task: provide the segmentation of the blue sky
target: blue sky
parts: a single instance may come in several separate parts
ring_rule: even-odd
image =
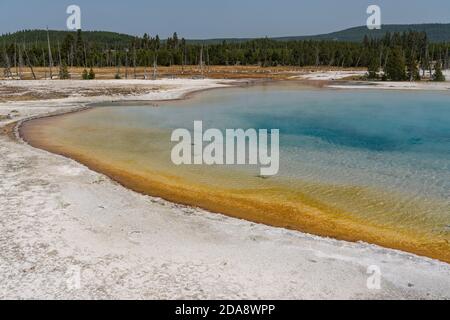
[[[138,0],[36,0],[0,0],[0,33],[12,32],[23,29],[44,28],[48,25],[51,29],[65,29],[67,16],[65,11],[69,4],[78,4],[82,10],[82,29],[87,30],[105,30],[140,35],[146,32],[152,35],[158,34],[162,37],[166,37],[176,31],[185,38],[249,37],[303,35],[324,33],[365,24],[367,16],[365,12],[368,4],[378,4],[382,9],[383,23],[418,23],[433,22],[450,23],[450,0],[288,0]]]

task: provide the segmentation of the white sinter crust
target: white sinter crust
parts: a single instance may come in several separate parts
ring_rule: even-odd
[[[450,298],[450,265],[441,262],[367,244],[348,243],[255,224],[137,194],[69,159],[46,152],[12,140],[4,134],[0,136],[0,298],[87,299],[236,299],[391,298]],[[27,117],[80,107],[87,102],[112,100],[112,97],[76,96],[86,82],[51,81],[51,86],[69,93],[69,98],[47,101],[4,103],[0,105],[0,114],[11,114],[13,119],[5,118],[2,124]],[[220,86],[214,80],[164,80],[151,83],[151,92],[113,99],[160,99],[177,98],[189,91]],[[367,267],[377,264],[382,272],[381,290],[367,290]],[[132,81],[124,82],[93,81],[90,85],[114,91],[117,85],[121,88],[136,84]],[[18,82],[13,84],[33,90],[50,90],[48,82]],[[80,288],[76,287],[77,271],[80,271]]]

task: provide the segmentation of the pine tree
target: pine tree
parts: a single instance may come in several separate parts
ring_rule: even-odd
[[[410,82],[411,81],[419,81],[420,79],[420,74],[419,70],[418,65],[415,54],[411,54],[408,60],[408,64],[407,69],[408,67],[408,72],[407,74]]]
[[[75,43],[75,48],[76,64],[79,66],[85,65],[84,56],[84,43],[82,37],[82,32],[80,28],[77,32]]]
[[[156,35],[155,40],[155,49],[158,49],[156,50],[160,49],[160,39],[159,35]]]
[[[82,79],[85,80],[89,80],[89,75],[87,70],[85,68],[82,73]]]
[[[70,76],[67,65],[64,61],[60,66],[59,73],[59,79],[62,80],[70,79]]]
[[[447,80],[442,72],[441,64],[440,63],[436,63],[435,67],[435,71],[433,75],[433,81],[442,82]]]
[[[389,59],[386,65],[386,69],[385,71],[387,78],[393,81],[404,81],[407,79],[406,70],[405,59],[403,53],[402,47],[397,46],[392,49],[390,53]]]
[[[368,78],[371,79],[376,79],[378,78],[379,66],[379,60],[377,56],[374,52],[371,52],[369,59],[368,68]]]
[[[90,80],[94,80],[96,76],[94,72],[93,67],[92,69],[91,67],[88,75],[88,79]]]
[[[71,62],[74,63],[71,60],[71,54],[73,51],[74,46],[75,44],[75,40],[72,34],[70,33],[66,35],[62,43],[61,50],[62,53],[69,65]]]

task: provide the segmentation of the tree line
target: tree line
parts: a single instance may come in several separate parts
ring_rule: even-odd
[[[379,39],[370,39],[366,37],[363,42],[364,50],[367,58],[368,77],[371,79],[377,79],[381,77],[384,80],[403,81],[407,80],[412,81],[418,81],[428,73],[431,78],[437,81],[444,81],[445,79],[442,73],[442,68],[449,69],[449,44],[430,44],[427,34],[423,32],[406,32],[401,34],[397,33],[392,34],[386,33],[384,37]]]
[[[406,80],[420,80],[427,73],[442,81],[442,68],[449,69],[449,43],[430,43],[425,32],[386,33],[383,38],[373,39],[366,37],[362,43],[335,41],[303,40],[282,41],[265,38],[239,42],[224,41],[220,43],[196,42],[186,40],[178,37],[177,33],[165,40],[145,34],[141,37],[132,38],[128,44],[100,43],[85,40],[82,31],[77,32],[67,34],[62,42],[54,41],[48,36],[47,43],[27,43],[23,42],[3,43],[3,51],[0,57],[0,64],[4,67],[5,73],[11,73],[11,68],[28,67],[33,71],[33,67],[56,67],[61,78],[69,77],[67,67],[82,67],[88,70],[94,67],[149,67],[183,65],[257,65],[262,67],[279,66],[349,67],[368,68],[368,78],[399,81]]]

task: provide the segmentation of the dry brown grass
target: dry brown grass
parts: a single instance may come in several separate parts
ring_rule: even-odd
[[[356,70],[354,69],[348,69],[324,67],[281,67],[239,66],[205,66],[202,73],[200,66],[173,66],[171,67],[158,67],[157,72],[158,78],[183,77],[189,78],[196,77],[203,77],[217,79],[243,79],[247,78],[260,79],[287,79],[293,75],[314,71],[337,70]],[[153,75],[153,69],[149,68],[139,67],[135,69],[131,67],[127,70],[124,66],[119,69],[112,67],[108,68],[93,68],[97,79],[114,79],[118,71],[122,79],[144,79],[145,75],[150,79]],[[34,69],[37,78],[42,79],[49,78],[50,73],[48,68],[39,67]],[[84,68],[77,67],[68,69],[72,79],[81,79]],[[22,68],[22,79],[27,80],[33,79],[30,68]],[[53,75],[56,79],[58,75],[59,67],[53,67]],[[3,68],[0,68],[0,79],[4,79],[3,74]],[[15,76],[15,70],[11,70]]]

